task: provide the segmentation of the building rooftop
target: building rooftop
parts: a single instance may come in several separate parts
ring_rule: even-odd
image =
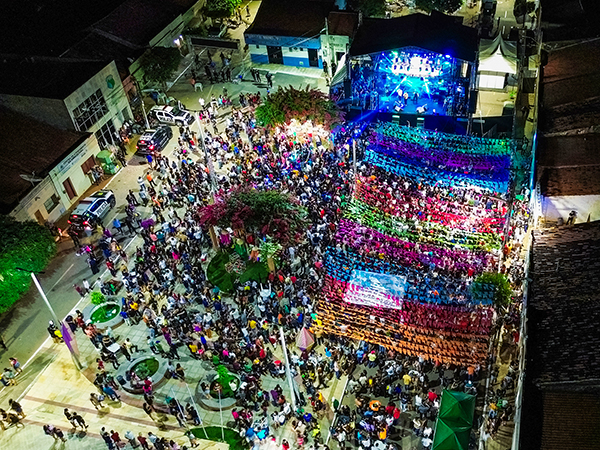
[[[529,350],[528,375],[540,383],[575,382],[598,378],[600,371],[600,354],[597,350],[600,345],[600,334],[598,330],[600,313],[600,222],[590,222],[567,227],[534,231],[532,264],[530,274],[533,280],[528,302]]]
[[[600,72],[597,68],[600,64],[600,40],[591,40],[586,42],[560,44],[558,48],[549,52],[547,65],[543,67],[542,78],[541,100],[543,108],[540,114],[540,129],[545,133],[553,133],[564,132],[574,129],[583,129],[600,123]]]
[[[92,25],[103,18],[126,0],[66,0],[56,1],[41,0],[37,1],[25,1],[11,2],[9,7],[3,8],[3,25],[0,29],[0,51],[4,54],[59,56],[79,40],[89,33],[88,27]]]
[[[6,58],[0,61],[0,94],[56,99],[63,100],[94,76],[110,63],[106,61],[95,61],[67,60],[55,58],[32,57],[28,58]]]
[[[357,56],[393,50],[399,48],[413,46],[466,61],[473,62],[477,61],[478,41],[477,29],[457,24],[454,17],[435,12],[430,15],[420,14],[415,14],[389,19],[364,19],[356,34],[350,49],[351,56]]]
[[[150,41],[179,15],[183,13],[193,6],[197,0],[127,0],[108,15],[92,26],[92,31],[103,33],[107,36],[133,48],[142,48],[148,45]]]
[[[600,40],[592,40],[586,42],[557,44],[556,48],[548,53],[548,64],[543,68],[541,91],[540,133],[538,159],[538,179],[541,184],[542,193],[547,196],[600,195],[600,115],[600,73],[598,69],[600,62]]]
[[[29,175],[35,174],[36,178],[44,178],[52,168],[73,150],[90,136],[89,133],[61,130],[6,108],[0,106],[0,121],[3,125],[0,129],[0,165],[3,169],[3,175],[0,179],[0,213],[9,213],[23,196],[33,188],[32,183],[22,178],[20,174]]]
[[[358,14],[353,12],[341,11],[330,11],[327,21],[328,21],[328,31],[330,35],[347,36],[351,38],[355,35],[358,27]]]
[[[572,448],[590,450],[598,448],[600,424],[600,381],[598,376],[600,365],[598,322],[600,318],[600,257],[600,222],[591,222],[564,227],[534,231],[530,275],[532,279],[529,292],[527,318],[528,335],[527,342],[527,358],[523,412],[521,427],[521,448],[550,450]]]
[[[40,0],[35,2],[12,2],[11,7],[3,9],[3,26],[0,30],[0,53],[7,55],[12,54],[19,55],[64,56],[73,48],[93,34],[103,34],[105,38],[118,42],[133,49],[146,47],[152,39],[174,20],[177,16],[189,10],[199,0],[88,0],[84,1],[72,0],[52,1]],[[95,50],[101,50],[106,44],[102,43],[100,47],[88,47],[90,53],[83,56],[89,59],[102,59]]]
[[[253,23],[244,34],[251,34],[313,38],[319,36],[321,31],[325,28],[325,20],[334,6],[334,1],[288,0],[263,0],[260,6]]]

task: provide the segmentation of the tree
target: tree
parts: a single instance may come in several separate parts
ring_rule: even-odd
[[[207,16],[213,18],[225,18],[231,16],[235,11],[237,7],[241,4],[241,0],[208,0],[202,12]]]
[[[507,277],[503,274],[495,272],[484,272],[476,278],[471,288],[474,298],[481,298],[485,295],[486,289],[486,285],[490,285],[493,286],[494,294],[493,301],[496,306],[505,306],[510,303],[513,292]]]
[[[166,82],[170,80],[175,72],[178,68],[181,61],[182,57],[178,49],[173,47],[155,47],[146,51],[139,60],[140,68],[143,70],[145,79],[152,82],[160,83],[166,93]]]
[[[444,13],[449,14],[456,12],[463,5],[463,0],[416,0],[415,4],[418,9],[423,11],[429,13],[434,10]]]
[[[386,7],[386,0],[352,0],[348,3],[351,10],[357,11],[361,11],[365,17],[381,17],[385,16],[387,8]]]
[[[264,126],[275,126],[290,122],[293,118],[301,121],[310,120],[316,125],[321,125],[330,130],[343,121],[343,115],[339,110],[333,101],[330,100],[327,95],[316,89],[311,89],[307,86],[304,90],[290,86],[286,88],[279,87],[277,91],[271,94],[266,98],[265,102],[256,109],[256,118],[259,123]]]
[[[296,243],[302,240],[302,235],[307,226],[307,211],[298,201],[289,195],[276,190],[270,190],[260,191],[252,189],[239,189],[230,192],[216,198],[214,203],[200,208],[197,213],[197,219],[202,226],[210,226],[231,227],[235,229],[244,229],[263,237],[271,237],[274,242],[281,244]]]
[[[519,18],[528,14],[532,13],[535,9],[535,2],[528,2],[525,0],[515,0],[513,8],[513,13],[516,18]]]
[[[15,269],[21,268],[35,272],[43,271],[50,260],[55,255],[56,245],[54,238],[48,229],[33,221],[19,222],[8,216],[0,216],[0,228],[2,232],[2,239],[0,239],[0,313],[7,311],[29,287],[32,280],[28,272]]]

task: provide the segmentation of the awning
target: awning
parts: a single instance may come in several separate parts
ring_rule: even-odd
[[[337,69],[331,81],[331,87],[341,83],[349,78],[347,73],[346,60],[346,55],[344,54],[338,62]]]

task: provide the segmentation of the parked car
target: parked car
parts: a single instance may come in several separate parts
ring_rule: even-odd
[[[142,155],[146,155],[152,152],[160,151],[164,149],[173,135],[171,128],[167,126],[161,126],[156,129],[146,130],[140,137],[136,146],[137,152],[135,153]]]
[[[116,199],[112,190],[100,190],[82,200],[71,214],[68,223],[75,229],[82,229],[87,226],[93,227],[102,222],[102,220],[116,204]]]
[[[154,115],[159,122],[178,126],[191,125],[194,121],[193,115],[189,112],[183,109],[173,106],[164,105],[162,106],[154,106],[150,111],[152,115]]]

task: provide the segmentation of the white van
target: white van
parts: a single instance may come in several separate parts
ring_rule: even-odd
[[[193,115],[186,110],[180,109],[174,106],[169,106],[166,105],[162,106],[154,106],[150,111],[156,118],[159,122],[177,126],[190,125],[193,123],[194,119]]]

